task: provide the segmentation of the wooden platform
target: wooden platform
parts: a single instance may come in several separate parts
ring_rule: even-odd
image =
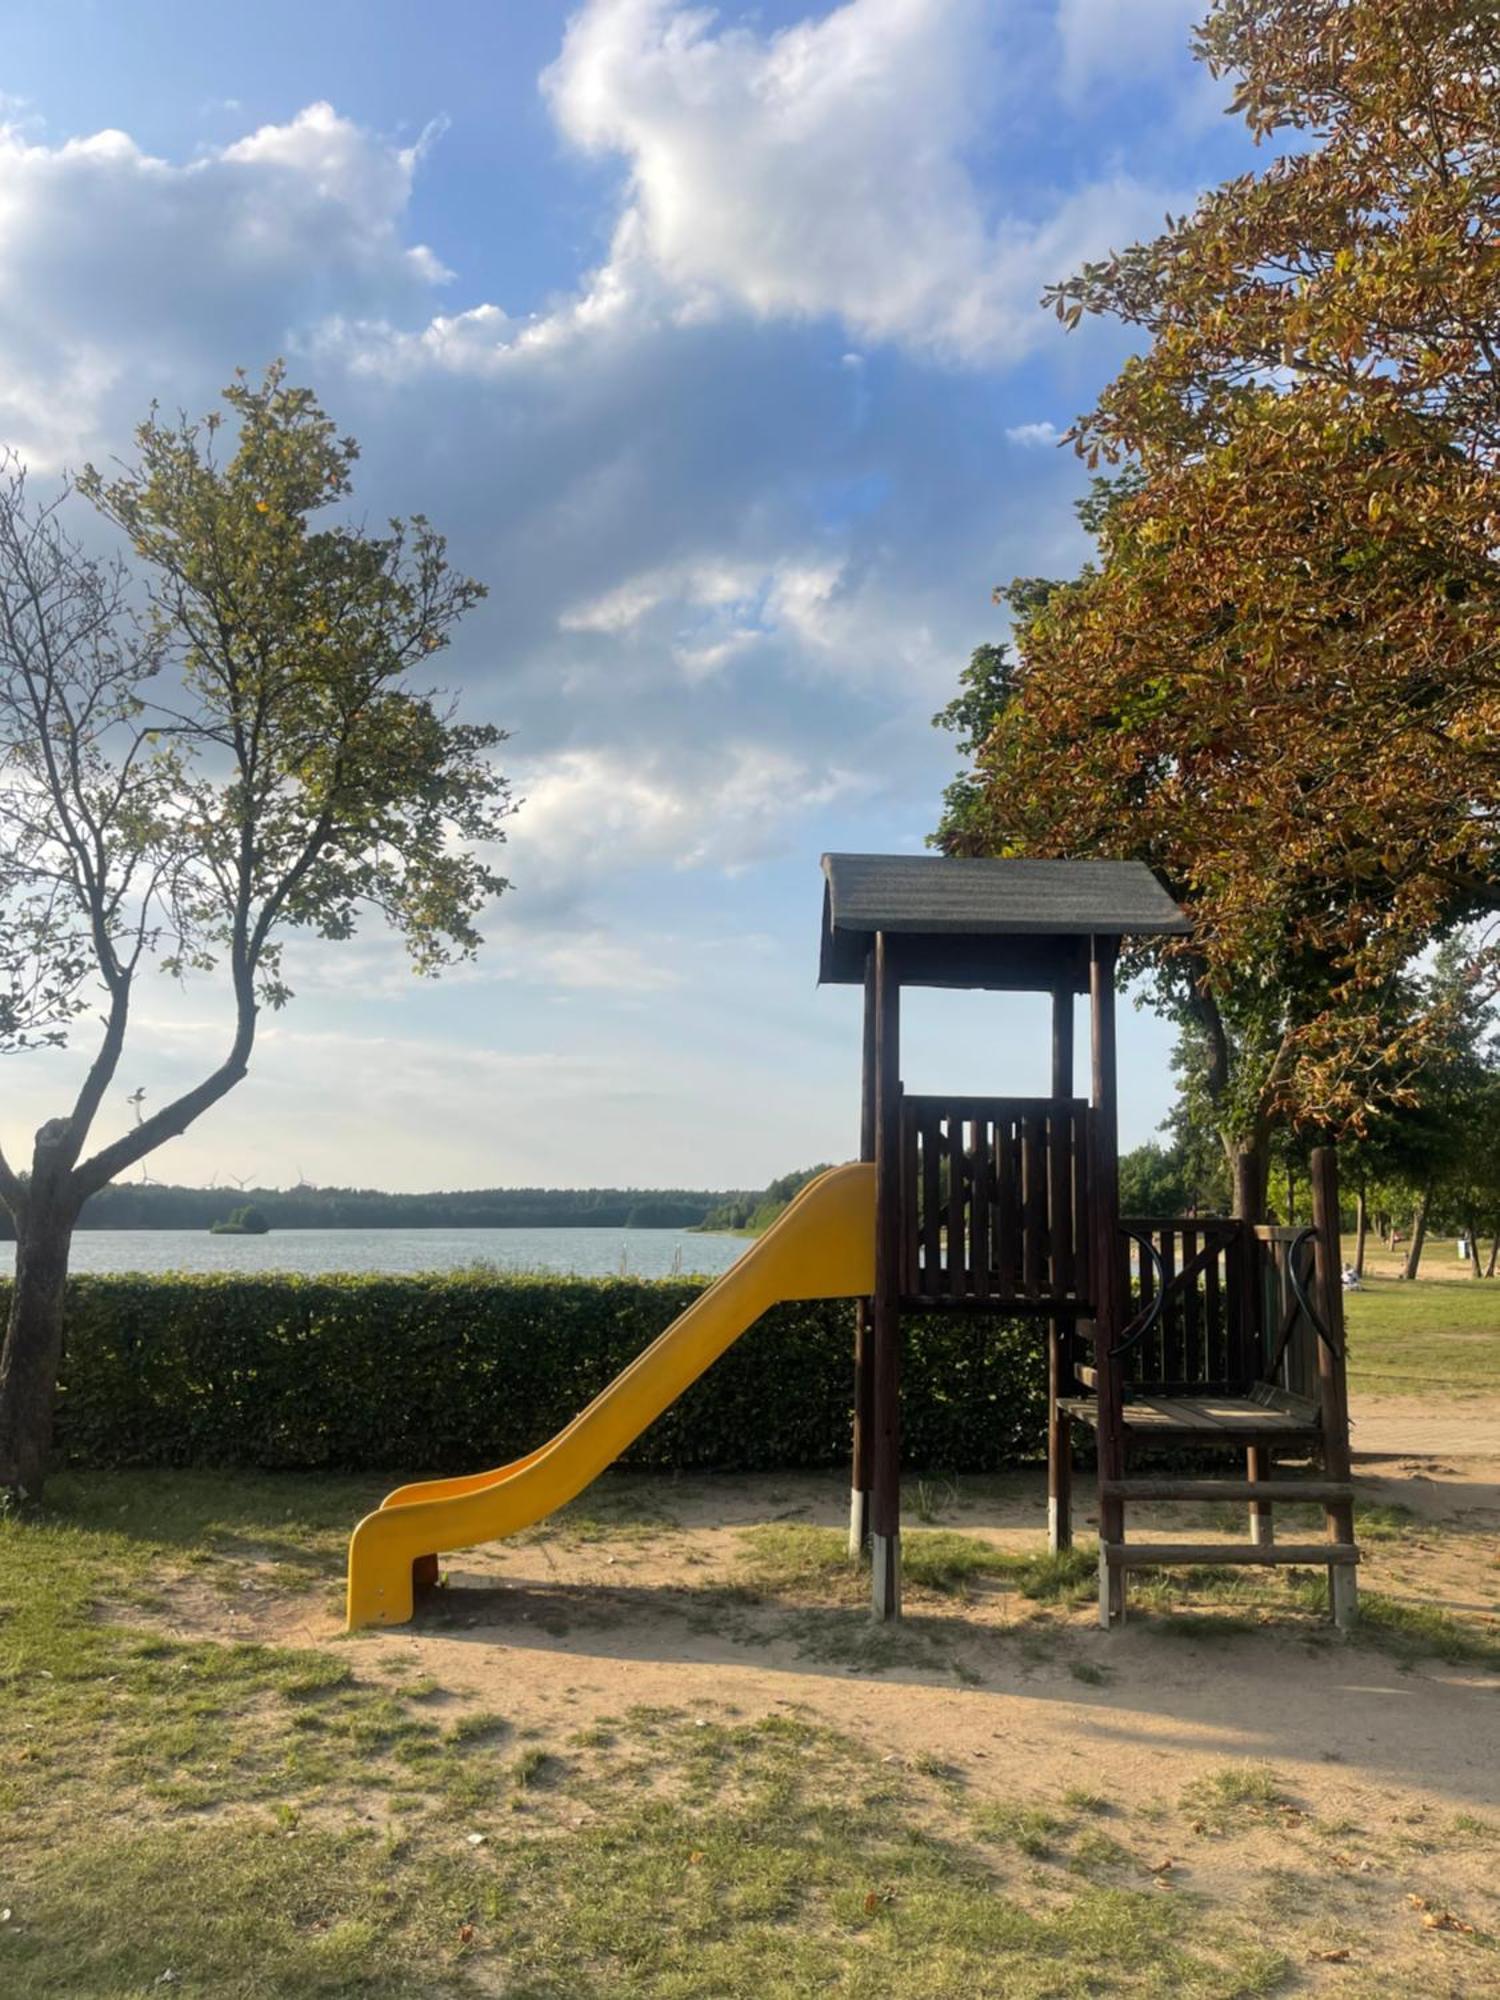
[[[1127,1434],[1140,1442],[1165,1445],[1210,1443],[1275,1446],[1316,1441],[1321,1431],[1312,1406],[1277,1407],[1249,1397],[1212,1396],[1167,1398],[1134,1392],[1125,1403],[1122,1415]],[[1058,1408],[1077,1420],[1097,1426],[1097,1401],[1092,1397],[1059,1399]]]

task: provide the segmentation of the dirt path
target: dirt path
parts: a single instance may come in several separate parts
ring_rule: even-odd
[[[1355,1397],[1352,1407],[1354,1452],[1357,1461],[1414,1460],[1433,1457],[1473,1460],[1481,1472],[1488,1466],[1491,1478],[1500,1477],[1500,1399],[1480,1398],[1436,1404],[1415,1397]]]

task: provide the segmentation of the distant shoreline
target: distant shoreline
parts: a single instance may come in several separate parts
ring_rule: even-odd
[[[275,1233],[330,1229],[371,1231],[583,1228],[587,1229],[682,1230],[699,1228],[728,1203],[748,1199],[732,1192],[686,1188],[474,1188],[405,1193],[366,1188],[299,1185],[285,1190],[243,1185],[203,1188],[139,1182],[113,1182],[87,1201],[75,1227],[79,1232],[204,1230],[227,1220],[240,1208],[252,1207]],[[0,1239],[14,1239],[8,1217],[0,1214]]]
[[[447,1234],[509,1230],[528,1233],[551,1229],[572,1231],[586,1229],[609,1233],[645,1233],[660,1232],[742,1237],[755,1237],[763,1232],[751,1229],[712,1229],[700,1224],[577,1221],[545,1223],[502,1221],[416,1223],[393,1221],[361,1222],[292,1222],[276,1224],[274,1234],[291,1234],[318,1231],[354,1233],[380,1233],[385,1231],[442,1233]],[[169,1233],[201,1233],[189,1223],[150,1223],[130,1224],[79,1221],[74,1234],[151,1235]],[[259,1232],[219,1231],[221,1235],[255,1234]],[[1,1241],[14,1241],[12,1237],[0,1236]]]

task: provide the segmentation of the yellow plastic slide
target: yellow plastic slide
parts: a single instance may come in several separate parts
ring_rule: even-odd
[[[537,1522],[577,1496],[770,1307],[784,1300],[862,1296],[874,1283],[874,1167],[867,1163],[832,1168],[805,1187],[771,1228],[549,1444],[512,1464],[474,1476],[415,1483],[398,1488],[356,1528],[349,1546],[347,1628],[404,1623],[413,1613],[413,1565],[446,1551],[501,1539]]]

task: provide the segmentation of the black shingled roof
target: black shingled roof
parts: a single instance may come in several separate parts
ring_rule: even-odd
[[[821,979],[837,981],[863,977],[864,937],[877,931],[935,937],[1026,937],[1064,939],[1185,934],[1190,925],[1180,909],[1142,862],[1096,860],[976,859],[932,856],[827,854],[821,859],[826,881]]]

